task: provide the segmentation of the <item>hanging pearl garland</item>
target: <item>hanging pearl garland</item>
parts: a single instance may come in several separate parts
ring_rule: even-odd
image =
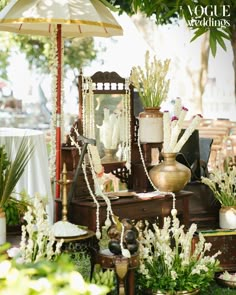
[[[129,87],[130,83],[130,80],[129,79],[125,79],[125,86],[126,92],[124,101],[125,101],[124,105],[125,119],[125,127],[126,125],[125,132],[125,144],[126,150],[125,148],[126,156],[126,167],[129,171],[130,176],[131,174],[131,106],[130,91]]]
[[[105,222],[105,226],[108,227],[112,224],[111,223],[110,216],[114,215],[111,207],[111,203],[108,197],[102,192],[98,178],[98,175],[102,175],[100,174],[103,173],[103,167],[101,164],[101,160],[98,153],[97,148],[96,146],[93,146],[89,144],[88,147],[88,157],[89,163],[91,170],[94,183],[94,184],[98,191],[97,191],[96,195],[97,195],[101,196],[104,200],[107,206],[107,217]],[[92,189],[88,180],[87,172],[85,163],[82,167],[87,187],[89,191],[90,195],[97,206],[96,215],[96,235],[99,240],[101,236],[99,221],[99,208],[100,206]],[[73,144],[78,148],[79,152],[80,153],[81,153],[81,149],[79,145],[76,143],[72,137],[70,137],[72,141]],[[79,136],[79,132],[75,129],[75,133]]]
[[[137,137],[138,147],[139,151],[141,160],[145,173],[153,188],[157,193],[159,195],[172,195],[173,201],[172,207],[173,213],[174,215],[175,211],[177,213],[176,207],[175,206],[176,202],[176,198],[174,193],[172,192],[165,192],[161,191],[155,186],[150,177],[146,167],[144,158],[142,153],[140,141],[139,132],[138,130],[138,139]]]
[[[53,24],[52,28],[51,39],[51,48],[49,64],[50,62],[50,69],[52,77],[51,92],[52,108],[51,124],[50,122],[51,128],[51,145],[50,158],[50,162],[49,167],[51,180],[55,178],[55,172],[56,166],[55,168],[56,156],[56,148],[55,150],[56,144],[56,114],[57,92],[57,73],[58,61],[57,54],[58,56],[57,47],[57,26]]]
[[[82,77],[83,84],[82,87],[82,94],[83,98],[82,100],[83,104],[82,108],[83,120],[83,133],[86,137],[95,139],[95,113],[94,100],[93,85],[92,81],[90,77]]]
[[[99,216],[99,207],[100,207],[99,203],[96,198],[93,192],[88,179],[86,167],[85,160],[85,158],[82,164],[82,168],[86,184],[86,185],[88,189],[89,193],[93,200],[96,205],[96,236],[99,240],[101,237],[100,225]],[[70,136],[71,141],[78,150],[79,151],[79,155],[81,155],[81,148],[78,144],[78,143],[74,141],[73,137]],[[78,133],[76,129],[75,130],[75,131],[77,134],[78,137]]]

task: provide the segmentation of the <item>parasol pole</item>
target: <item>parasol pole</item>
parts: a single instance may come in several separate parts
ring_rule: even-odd
[[[56,113],[56,180],[55,197],[56,199],[60,198],[60,185],[59,183],[61,171],[61,94],[62,72],[62,67],[61,62],[62,64],[62,58],[61,54],[62,54],[61,50],[62,46],[62,39],[61,24],[57,24],[57,56],[58,60],[57,73],[57,92]],[[56,209],[56,217],[57,215],[57,207]]]

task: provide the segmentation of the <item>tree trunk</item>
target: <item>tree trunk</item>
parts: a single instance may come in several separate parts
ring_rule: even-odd
[[[233,60],[234,76],[234,85],[235,101],[236,104],[236,25],[233,25],[232,32],[231,43],[233,51],[233,55],[234,59]]]
[[[199,69],[194,71],[193,70],[190,66],[186,66],[186,71],[191,78],[192,86],[192,98],[193,96],[192,103],[196,114],[197,113],[203,114],[203,104],[202,100],[205,89],[206,84],[207,82],[208,66],[209,54],[210,50],[209,41],[209,34],[207,33],[202,36],[201,50],[200,55],[200,62]]]
[[[210,34],[206,33],[203,38],[201,49],[201,66],[199,76],[199,89],[200,93],[198,103],[197,101],[198,105],[197,107],[201,112],[202,113],[203,111],[203,106],[202,99],[205,88],[207,82],[208,66],[209,54],[210,50],[209,41],[209,35]]]

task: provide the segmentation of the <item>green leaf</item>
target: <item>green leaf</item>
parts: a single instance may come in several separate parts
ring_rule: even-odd
[[[217,47],[216,39],[213,32],[215,31],[211,30],[210,31],[210,46],[213,57],[214,56],[215,58]]]
[[[3,167],[4,163],[3,158],[1,153],[0,156],[1,156],[0,163],[0,182],[1,188],[0,193],[1,191],[0,200],[0,206],[1,208],[4,204],[10,197],[17,183],[22,175],[27,164],[33,152],[34,148],[34,147],[31,141],[25,137],[23,137],[21,141],[17,152],[15,156],[14,160],[12,160],[9,166],[4,172]],[[9,150],[11,150],[10,147]]]
[[[216,32],[215,38],[216,36],[216,40],[225,51],[227,50],[226,47],[226,46],[222,37],[217,33]]]
[[[194,33],[194,35],[190,41],[191,43],[193,41],[203,34],[207,32],[207,29],[204,27],[200,27],[202,28],[198,28]]]

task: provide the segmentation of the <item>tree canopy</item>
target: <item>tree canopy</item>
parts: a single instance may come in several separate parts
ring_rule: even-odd
[[[156,24],[166,24],[176,22],[179,18],[184,18],[188,25],[194,32],[194,36],[191,41],[193,41],[202,34],[209,32],[210,46],[213,56],[215,56],[218,44],[226,51],[225,40],[232,40],[233,32],[236,31],[236,0],[194,0],[148,0],[108,0],[111,4],[119,10],[119,13],[125,12],[130,15],[136,14],[138,11],[142,13],[147,17],[155,18]]]

